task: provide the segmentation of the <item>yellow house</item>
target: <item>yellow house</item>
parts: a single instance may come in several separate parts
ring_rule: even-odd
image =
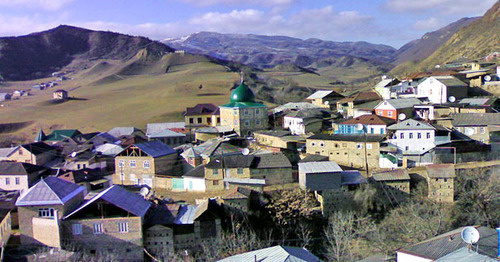
[[[215,126],[220,125],[220,113],[219,107],[209,103],[205,104],[197,104],[196,106],[187,108],[184,114],[185,122],[185,127],[189,128],[208,126]]]
[[[454,188],[455,168],[453,164],[435,164],[426,166],[426,173],[424,173],[425,179],[427,180],[428,192],[428,198],[439,202],[452,203],[454,200]]]

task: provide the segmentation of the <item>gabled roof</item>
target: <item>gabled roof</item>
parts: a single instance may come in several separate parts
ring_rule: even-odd
[[[365,91],[361,92],[358,92],[353,94],[348,97],[342,99],[337,102],[344,103],[349,102],[353,102],[356,104],[367,102],[369,101],[380,100],[380,96],[375,92],[371,91]]]
[[[452,125],[455,126],[479,126],[484,125],[482,126],[491,125],[500,125],[500,113],[469,113],[465,114],[453,114],[451,115],[452,121]]]
[[[284,246],[272,246],[274,247],[265,248],[232,256],[222,259],[217,262],[231,262],[248,261],[271,262],[318,262],[321,260],[307,250],[303,248]]]
[[[195,132],[197,133],[201,133],[218,134],[232,132],[233,132],[233,128],[229,126],[217,126],[215,127],[204,127],[196,128]]]
[[[148,137],[151,138],[155,138],[172,137],[186,137],[186,135],[181,133],[175,132],[169,129],[164,129],[164,130],[154,133],[148,134]]]
[[[132,135],[137,132],[142,133],[143,133],[143,131],[134,127],[115,127],[113,128],[107,132],[109,134],[117,138],[118,138],[125,135]]]
[[[97,170],[88,169],[82,170],[84,169],[80,170],[73,170],[57,176],[59,178],[72,183],[79,184],[77,183],[96,181],[104,178],[104,174]]]
[[[181,128],[181,129],[185,128],[185,122],[167,122],[163,123],[148,123],[146,127],[146,135],[148,135],[156,133],[166,129],[170,129],[174,128],[176,129]]]
[[[314,162],[318,162],[329,161],[329,157],[327,156],[312,154],[308,154],[308,155],[300,160],[299,159],[299,163]]]
[[[388,118],[383,117],[376,115],[363,115],[358,117],[350,119],[349,119],[340,123],[340,124],[345,125],[354,125],[358,124],[369,125],[388,125],[392,124],[396,121],[395,120]]]
[[[248,199],[250,196],[252,192],[252,190],[247,188],[241,187],[237,187],[230,193],[221,198],[224,199]]]
[[[377,88],[388,87],[386,86],[394,85],[398,84],[400,81],[396,79],[386,78],[388,79],[384,79],[377,83],[374,88],[376,89]]]
[[[317,91],[305,99],[320,99],[324,98],[328,96],[335,97],[343,97],[343,96],[339,94],[332,90],[319,90]]]
[[[338,141],[353,142],[364,142],[365,140],[365,136],[361,135],[343,134],[335,134],[331,135],[325,134],[317,134],[307,138],[307,139],[322,140]],[[379,142],[385,139],[385,135],[373,134],[367,134],[366,137],[366,142]]]
[[[162,141],[150,141],[143,143],[135,144],[136,147],[140,149],[145,153],[154,158],[173,154],[177,153],[175,150],[161,142]]]
[[[278,113],[286,111],[300,110],[314,108],[320,108],[319,106],[312,104],[308,102],[290,102],[283,105],[278,106],[273,109],[273,113]]]
[[[81,135],[81,132],[75,129],[64,129],[60,130],[56,130],[52,131],[53,132],[46,136],[44,141],[59,141],[63,140],[67,138],[73,138],[79,135]]]
[[[305,109],[297,111],[293,111],[285,115],[286,117],[303,118],[317,118],[321,119],[325,117],[327,117],[330,115],[323,109],[317,109],[313,108],[315,109]]]
[[[287,157],[282,153],[272,153],[268,154],[260,154],[255,156],[252,166],[254,168],[260,169],[271,168],[290,168],[293,166],[292,165]]]
[[[367,184],[367,180],[363,177],[359,171],[352,170],[348,170],[346,171],[342,171],[341,174],[341,180],[342,186],[351,185]]]
[[[82,187],[55,177],[48,177],[43,179],[21,195],[18,199],[16,203],[17,206],[46,205],[63,205],[74,197],[80,193],[84,192],[84,187]]]
[[[69,214],[62,219],[68,219],[73,215],[79,212],[86,207],[98,200],[102,200],[122,209],[139,217],[143,217],[151,205],[151,203],[139,195],[128,191],[117,185],[112,185],[114,186],[108,188],[101,192]]]
[[[37,155],[41,154],[55,150],[53,147],[42,142],[34,142],[36,143],[25,144],[20,146],[22,147],[32,153],[32,154]]]
[[[437,130],[432,125],[412,119],[408,119],[399,123],[392,125],[387,128],[390,130]]]
[[[431,165],[428,165],[424,167],[426,168],[429,178],[452,178],[456,176],[455,172],[455,168],[453,164],[435,164]]]
[[[459,101],[459,104],[467,104],[471,106],[489,106],[493,105],[498,98],[494,97],[476,97],[472,98],[465,98]]]
[[[206,201],[203,201],[199,204],[195,206],[196,205],[185,205],[180,207],[176,218],[174,222],[176,224],[184,225],[187,224],[194,224],[195,220],[201,216],[204,212],[208,210],[208,200],[204,200]]]
[[[112,144],[106,143],[108,144],[103,144],[98,146],[95,148],[96,152],[100,152],[102,155],[113,156],[117,155],[118,154],[123,151],[123,149],[122,147],[118,145]]]
[[[395,108],[396,110],[401,109],[408,108],[412,108],[413,106],[422,104],[422,103],[419,99],[415,98],[401,98],[397,99],[388,99],[380,102],[375,108],[378,108],[379,106],[387,103],[388,104]]]
[[[45,168],[40,166],[34,165],[27,163],[16,162],[4,161],[0,161],[0,175],[29,175],[35,172],[43,171],[47,169]]]
[[[187,107],[185,112],[184,115],[185,116],[202,115],[210,115],[219,114],[219,107],[216,106],[210,103],[207,103],[203,104],[197,104],[196,106],[192,107]]]
[[[434,78],[448,87],[467,87],[468,85],[460,80],[453,76],[433,76]]]
[[[91,143],[95,146],[97,146],[102,145],[107,143],[118,144],[122,141],[106,132],[101,132],[88,140],[87,143]]]
[[[13,147],[9,148],[0,148],[0,159],[3,158],[7,158],[15,149],[16,151],[16,147]]]
[[[377,172],[372,173],[372,178],[376,181],[385,181],[406,180],[410,180],[410,177],[407,170],[405,169],[395,169],[393,170]]]
[[[481,254],[475,252],[475,251],[471,250],[467,247],[461,247],[463,248],[457,249],[458,250],[452,252],[447,255],[440,258],[436,260],[433,261],[438,262],[469,262],[473,261],[488,262],[498,262],[498,260]]]
[[[462,239],[460,234],[464,227],[459,228],[421,242],[401,249],[398,252],[410,254],[416,256],[434,260],[441,258],[451,253],[468,245]],[[499,244],[499,240],[498,233],[495,229],[481,226],[477,226],[476,228],[479,232],[480,238],[477,244],[479,246],[478,253],[492,258],[496,258],[498,254]]]
[[[204,165],[199,165],[189,171],[182,176],[183,177],[192,177],[203,178],[205,175],[204,169],[205,171],[205,165],[203,164]]]
[[[341,167],[335,162],[333,161],[323,161],[319,162],[312,162],[298,163],[300,172],[311,173],[326,173],[337,172],[341,172],[343,171]]]

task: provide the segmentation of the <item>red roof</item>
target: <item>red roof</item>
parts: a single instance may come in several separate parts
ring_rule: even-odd
[[[388,118],[383,117],[376,115],[363,115],[358,117],[350,119],[341,123],[341,124],[352,125],[358,124],[369,125],[388,125],[392,124],[396,121],[395,120]]]

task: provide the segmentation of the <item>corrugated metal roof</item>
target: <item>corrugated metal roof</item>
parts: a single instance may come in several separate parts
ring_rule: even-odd
[[[462,239],[460,235],[464,227],[462,227],[443,234],[399,250],[399,252],[410,254],[434,260],[445,256],[468,245]],[[498,253],[498,246],[499,240],[498,233],[495,229],[486,227],[476,227],[480,234],[480,238],[477,244],[480,248],[478,250],[480,254],[495,258]]]
[[[277,107],[273,109],[273,113],[277,113],[290,110],[298,110],[314,108],[320,108],[319,106],[312,104],[308,102],[290,102],[283,105],[277,106]]]
[[[351,185],[367,184],[367,180],[363,177],[359,171],[351,170],[347,171],[342,171],[341,176],[341,180],[342,186]]]
[[[124,135],[131,135],[135,132],[142,132],[141,130],[134,127],[115,127],[113,128],[107,132],[109,134],[117,138]]]
[[[452,178],[456,176],[455,172],[455,168],[453,164],[436,164],[432,165],[429,165],[425,166],[429,177],[432,178]]]
[[[388,99],[380,102],[375,108],[385,103],[389,104],[395,108],[396,109],[411,108],[415,105],[423,104],[422,103],[419,99],[415,98],[401,98],[399,99]]]
[[[185,136],[187,135],[176,132],[175,132],[169,129],[167,129],[154,133],[146,135],[149,137],[147,138],[155,138],[172,137],[187,137]]]
[[[436,260],[433,261],[438,262],[473,262],[471,261],[480,262],[498,262],[498,260],[475,252],[474,248],[473,246],[470,250],[468,247],[463,247],[447,255]]]
[[[469,113],[467,114],[453,114],[451,115],[452,121],[452,125],[455,126],[471,126],[500,125],[500,113]]]
[[[331,135],[323,134],[317,134],[307,138],[307,139],[322,140],[338,141],[355,142],[364,142],[365,140],[365,136],[360,134],[356,135],[348,134],[335,134]],[[366,142],[379,142],[385,139],[385,135],[371,134],[366,134]]]
[[[434,76],[434,78],[448,87],[467,87],[468,85],[460,80],[453,76]]]
[[[332,161],[323,161],[319,162],[312,162],[298,163],[300,172],[311,173],[323,173],[336,172],[340,172],[344,171],[342,169],[336,162]]]
[[[162,141],[149,141],[144,143],[136,144],[134,145],[137,147],[147,154],[154,158],[177,153],[175,150],[161,142]]]
[[[16,148],[17,147],[12,147],[10,148],[0,148],[0,158],[5,158],[9,156]]]
[[[403,180],[410,180],[410,177],[408,173],[408,170],[404,169],[394,169],[396,170],[392,170],[379,172],[372,173],[372,178],[376,181],[384,181]]]
[[[252,179],[234,178],[224,178],[224,182],[239,184],[243,184],[260,185],[265,185],[265,179]]]
[[[233,262],[248,261],[271,262],[318,262],[321,260],[307,250],[303,248],[283,246],[275,246],[273,247],[265,248],[228,257],[218,261],[221,262]]]
[[[260,168],[264,169],[267,168],[290,168],[293,166],[292,165],[287,157],[282,153],[272,153],[270,154],[262,154],[256,155],[252,166],[259,169]]]
[[[177,128],[185,128],[185,122],[167,122],[163,123],[148,123],[146,127],[146,133],[147,135],[156,133],[166,129]]]
[[[355,118],[349,119],[343,122],[342,122],[338,124],[347,125],[354,125],[358,124],[369,125],[387,125],[392,124],[396,121],[394,120],[389,118],[381,117],[377,115],[363,115]]]
[[[483,98],[465,98],[459,101],[459,104],[467,104],[475,106],[490,105],[487,103],[491,100],[496,100],[496,98],[485,97],[487,98],[481,97]]]
[[[387,128],[390,130],[436,130],[432,125],[412,119],[408,119],[399,123],[392,125]]]
[[[19,197],[16,203],[17,206],[38,205],[62,205],[75,196],[80,193],[84,191],[84,187],[77,185],[55,177],[48,177],[40,181]]]
[[[15,162],[5,161],[1,161],[0,164],[0,175],[28,175],[34,172],[46,170],[44,167],[30,164],[28,163]]]
[[[319,90],[307,97],[306,99],[320,99],[325,97],[329,95],[335,91],[331,90]]]
[[[144,216],[151,205],[152,204],[139,195],[128,191],[117,185],[112,185],[114,186],[108,188],[101,192],[69,214],[63,218],[66,219],[77,213],[81,210],[98,200],[103,200],[137,216],[142,217]]]

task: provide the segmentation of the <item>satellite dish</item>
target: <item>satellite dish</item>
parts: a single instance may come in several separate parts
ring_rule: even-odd
[[[356,124],[355,127],[355,129],[359,131],[363,130],[364,126],[361,124]]]
[[[329,101],[325,101],[324,103],[325,105],[329,105]]]
[[[451,95],[448,99],[448,101],[452,103],[456,101],[456,97],[452,96]]]
[[[247,155],[251,152],[250,151],[248,148],[244,148],[242,151],[242,154],[246,156]]]
[[[401,113],[398,115],[398,119],[401,121],[405,120],[407,116],[405,115],[407,114]]]
[[[477,243],[480,237],[479,231],[475,228],[471,226],[467,227],[465,227],[461,232],[461,236],[463,241],[468,244],[473,244]]]
[[[149,190],[150,191],[148,187],[142,187],[139,193],[141,196],[145,197],[149,194]]]
[[[464,129],[464,133],[468,136],[474,135],[475,133],[474,129],[469,127],[465,127]]]
[[[485,81],[491,81],[491,79],[492,79],[490,75],[486,75],[484,78]]]
[[[76,157],[77,153],[76,152],[72,152],[71,155],[72,158]]]

